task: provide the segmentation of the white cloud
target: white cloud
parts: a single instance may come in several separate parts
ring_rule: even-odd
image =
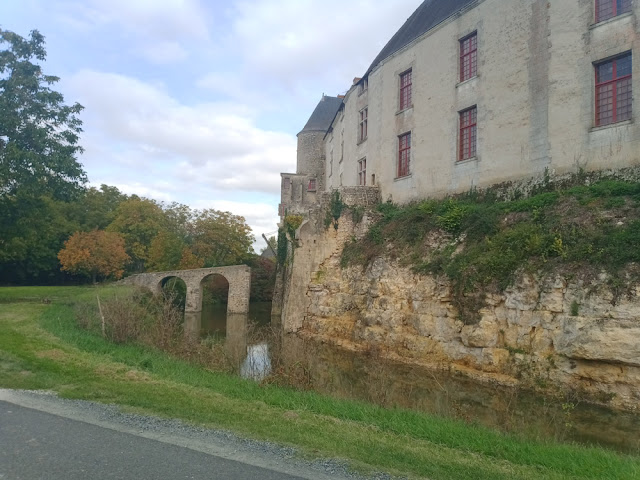
[[[198,0],[89,0],[80,1],[71,0],[55,5],[59,8],[54,14],[57,19],[68,27],[87,34],[108,31],[114,39],[120,37],[128,43],[128,49],[153,63],[165,64],[185,60],[188,56],[188,50],[183,45],[207,44],[210,40],[210,33],[208,23],[210,19],[208,10],[202,6]]]
[[[235,39],[240,45],[245,61],[257,70],[291,84],[300,81],[305,81],[310,77],[330,78],[339,75],[346,89],[350,86],[348,80],[363,73],[385,44],[419,4],[422,0],[397,0],[393,2],[381,2],[374,0],[360,0],[349,2],[338,0],[315,1],[309,0],[281,0],[276,8],[271,0],[246,0],[235,3],[237,16],[234,26]]]
[[[179,102],[169,94],[162,85],[154,85],[117,74],[82,71],[68,80],[67,87],[86,108],[83,117],[91,145],[110,145],[109,149],[89,147],[85,155],[84,162],[98,164],[106,162],[127,165],[132,169],[145,168],[143,175],[167,175],[185,191],[199,187],[228,191],[257,191],[274,194],[279,192],[279,172],[291,170],[295,166],[296,142],[294,135],[260,129],[255,125],[252,110],[239,104],[206,104],[186,105]],[[90,158],[94,153],[103,157]]]

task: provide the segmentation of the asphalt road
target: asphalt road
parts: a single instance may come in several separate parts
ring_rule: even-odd
[[[286,480],[301,478],[200,452],[190,449],[78,421],[0,401],[0,480],[23,480],[50,479],[54,480],[125,479],[149,480],[154,479],[243,479]]]

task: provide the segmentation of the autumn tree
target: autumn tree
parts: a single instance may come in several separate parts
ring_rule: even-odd
[[[58,254],[62,269],[71,273],[88,277],[95,283],[98,277],[104,278],[111,277],[118,279],[122,277],[125,264],[129,261],[129,257],[126,253],[124,240],[121,234],[99,230],[94,230],[90,232],[76,232],[65,242],[64,247]]]

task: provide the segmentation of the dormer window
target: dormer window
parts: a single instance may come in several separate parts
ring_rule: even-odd
[[[361,94],[368,90],[368,78],[363,78],[359,86],[359,94]]]

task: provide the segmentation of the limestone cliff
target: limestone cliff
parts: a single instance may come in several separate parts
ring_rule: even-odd
[[[624,409],[636,410],[640,402],[640,289],[634,289],[616,299],[606,284],[606,274],[588,278],[556,272],[552,275],[521,274],[513,285],[501,293],[488,293],[476,324],[466,325],[461,321],[453,301],[451,282],[445,277],[417,274],[390,255],[379,255],[365,267],[353,266],[342,268],[339,262],[345,242],[364,235],[369,221],[367,216],[356,225],[347,213],[342,216],[337,229],[324,227],[312,220],[299,230],[294,258],[288,269],[288,287],[283,316],[285,330],[357,350],[375,350],[390,358],[460,372],[486,381],[534,388],[553,393],[571,391],[580,393],[582,398]]]

